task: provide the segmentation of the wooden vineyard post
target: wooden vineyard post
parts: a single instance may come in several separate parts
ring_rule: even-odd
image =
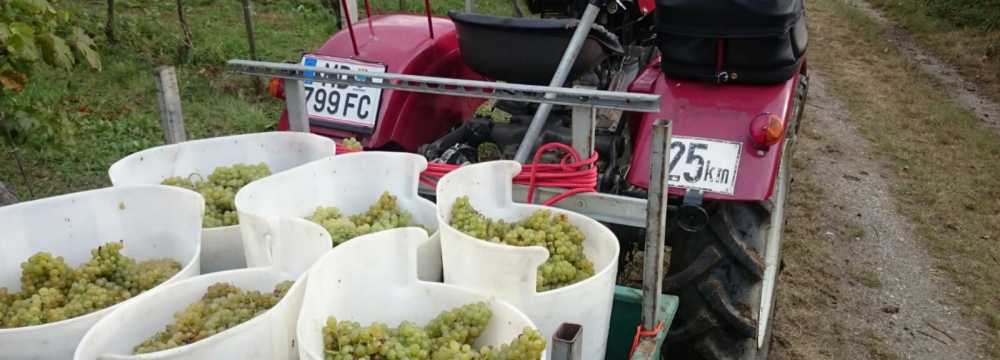
[[[170,144],[186,141],[186,135],[175,69],[170,66],[160,66],[155,71],[155,77],[159,102],[161,125],[165,135],[165,141]]]

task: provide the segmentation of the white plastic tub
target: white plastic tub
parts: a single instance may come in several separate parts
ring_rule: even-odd
[[[505,344],[513,340],[526,328],[536,328],[530,319],[510,304],[473,291],[446,284],[417,280],[417,248],[431,240],[422,229],[410,227],[384,231],[366,235],[340,245],[320,259],[310,271],[297,328],[300,358],[314,360],[324,359],[322,329],[330,315],[340,320],[356,321],[365,326],[377,321],[394,328],[406,320],[422,326],[443,311],[475,302],[486,301],[490,304],[493,314],[487,328],[477,341],[476,346]]]
[[[177,188],[161,186],[125,186],[76,193],[0,207],[0,227],[3,231],[0,255],[0,287],[5,287],[12,292],[20,290],[20,264],[38,252],[48,252],[55,256],[62,256],[70,266],[77,267],[91,259],[90,250],[108,242],[120,241],[124,243],[123,254],[141,261],[156,258],[171,258],[183,265],[180,271],[162,284],[127,301],[86,315],[42,325],[17,328],[0,329],[0,359],[43,359],[64,360],[70,358],[79,341],[91,326],[114,309],[146,297],[161,286],[198,274],[202,215],[204,204],[202,197],[194,192]]]
[[[271,261],[268,249],[274,246],[268,235],[272,233],[273,220],[282,217],[308,218],[320,206],[334,206],[346,215],[364,212],[386,191],[397,197],[399,207],[413,215],[413,221],[433,232],[432,239],[419,249],[420,279],[432,281],[441,280],[440,246],[436,234],[438,225],[435,204],[418,196],[419,175],[428,165],[422,156],[407,153],[366,151],[341,155],[316,161],[251,183],[239,191],[235,201],[239,216],[247,263],[251,267],[269,265]]]
[[[469,288],[488,293],[509,302],[523,311],[537,324],[544,337],[549,338],[564,321],[583,325],[583,359],[604,359],[615,285],[619,247],[617,238],[607,227],[592,219],[576,213],[556,208],[512,202],[511,178],[520,172],[520,165],[512,161],[496,161],[461,167],[444,176],[437,184],[437,200],[445,283]],[[594,265],[595,273],[591,278],[570,285],[540,293],[536,291],[537,269],[548,257],[548,252],[543,246],[519,247],[483,241],[467,235],[448,225],[453,202],[461,196],[468,196],[473,207],[488,217],[513,222],[527,217],[536,210],[546,209],[558,214],[565,214],[571,223],[578,227],[585,236],[584,253]]]
[[[247,359],[273,360],[296,359],[298,355],[294,340],[296,322],[306,284],[306,271],[315,261],[329,250],[329,235],[319,225],[300,219],[290,218],[277,221],[275,236],[282,240],[274,250],[275,266],[225,271],[195,277],[158,288],[147,297],[118,308],[96,324],[82,340],[74,356],[74,360],[149,359],[167,360],[198,359],[242,360]],[[202,297],[209,286],[219,282],[228,282],[242,289],[271,292],[276,284],[286,280],[297,281],[281,300],[272,308],[248,321],[195,343],[161,351],[132,356],[133,348],[174,321],[173,315]]]
[[[321,158],[333,156],[335,152],[335,144],[331,139],[312,134],[293,132],[267,132],[194,140],[181,143],[155,147],[129,155],[113,164],[108,172],[113,185],[160,184],[164,179],[175,176],[186,177],[196,173],[206,178],[216,168],[240,163],[255,164],[265,162],[273,174]],[[204,229],[202,237],[202,272],[211,272],[245,267],[239,227],[235,225]]]

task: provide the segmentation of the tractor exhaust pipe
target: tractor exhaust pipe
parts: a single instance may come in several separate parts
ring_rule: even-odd
[[[566,80],[574,64],[595,20],[603,6],[604,0],[591,0],[588,4],[551,81],[549,87],[563,87]],[[520,163],[524,163],[529,159],[531,151],[553,107],[552,103],[541,103],[538,108],[517,150],[514,160]],[[554,97],[547,93],[546,98]]]

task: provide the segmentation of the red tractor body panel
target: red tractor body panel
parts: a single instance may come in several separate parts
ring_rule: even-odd
[[[481,80],[480,76],[467,67],[462,60],[453,23],[447,18],[432,18],[435,38],[430,37],[427,16],[401,14],[372,16],[370,31],[366,20],[353,24],[359,55],[354,55],[349,31],[339,31],[312,54],[385,64],[388,72],[439,77]],[[455,97],[384,89],[378,120],[374,133],[358,138],[366,148],[377,148],[392,144],[408,151],[415,151],[418,146],[435,140],[459,122],[470,117],[483,99]],[[324,126],[324,121],[313,119],[311,123],[311,132],[334,138],[357,137],[359,134]],[[287,129],[287,114],[283,114],[278,127],[281,131]]]
[[[633,114],[633,134],[635,141],[627,181],[638,188],[648,188],[650,174],[649,159],[653,122],[658,119],[672,119],[672,135],[726,140],[742,143],[739,166],[733,195],[714,193],[705,193],[705,199],[740,201],[756,201],[769,199],[777,172],[782,149],[781,143],[759,150],[751,140],[749,126],[752,119],[764,113],[774,114],[785,120],[786,128],[790,121],[792,100],[795,94],[798,75],[782,83],[771,85],[719,85],[711,83],[666,78],[661,71],[658,59],[648,65],[631,85],[629,91],[661,95],[661,111],[656,113]],[[685,190],[680,188],[670,188],[670,194],[682,195]]]
[[[759,201],[770,198],[783,149],[778,144],[761,150],[752,143],[749,129],[751,120],[762,114],[768,113],[780,116],[786,126],[790,123],[798,76],[777,85],[720,85],[696,81],[669,79],[664,76],[657,58],[646,66],[630,86],[629,91],[661,95],[661,110],[656,113],[634,113],[624,115],[632,122],[633,150],[627,182],[639,188],[648,188],[649,174],[649,156],[653,122],[657,119],[673,119],[673,135],[724,140],[742,143],[737,176],[733,194],[705,193],[705,199],[736,201]],[[435,38],[429,37],[427,16],[394,14],[371,17],[371,32],[366,20],[353,25],[359,54],[355,57],[348,30],[338,32],[312,54],[385,64],[388,72],[451,78],[484,80],[463,62],[459,49],[454,25],[448,18],[432,17]],[[413,152],[422,144],[433,142],[465,119],[469,119],[483,100],[479,99],[407,92],[388,89],[383,92],[379,118],[374,132],[366,135],[332,128],[320,120],[311,120],[311,132],[337,139],[356,136],[366,148],[395,148]],[[283,114],[278,129],[287,129],[287,114]],[[682,196],[684,189],[671,187],[670,194]]]

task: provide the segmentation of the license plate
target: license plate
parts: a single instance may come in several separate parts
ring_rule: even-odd
[[[306,107],[310,118],[329,121],[335,123],[366,129],[374,129],[379,115],[380,102],[383,89],[351,85],[323,83],[310,81],[304,81],[304,87],[306,98]],[[363,72],[382,73],[386,72],[386,66],[382,64],[365,63],[353,60],[307,55],[302,58],[302,65],[308,67],[349,70]],[[304,76],[311,77],[316,73],[306,72]],[[375,82],[382,82],[379,78]]]
[[[710,192],[732,195],[734,191],[740,156],[741,144],[736,142],[689,137],[673,136],[670,148],[670,169],[668,179],[669,186],[700,190]]]

